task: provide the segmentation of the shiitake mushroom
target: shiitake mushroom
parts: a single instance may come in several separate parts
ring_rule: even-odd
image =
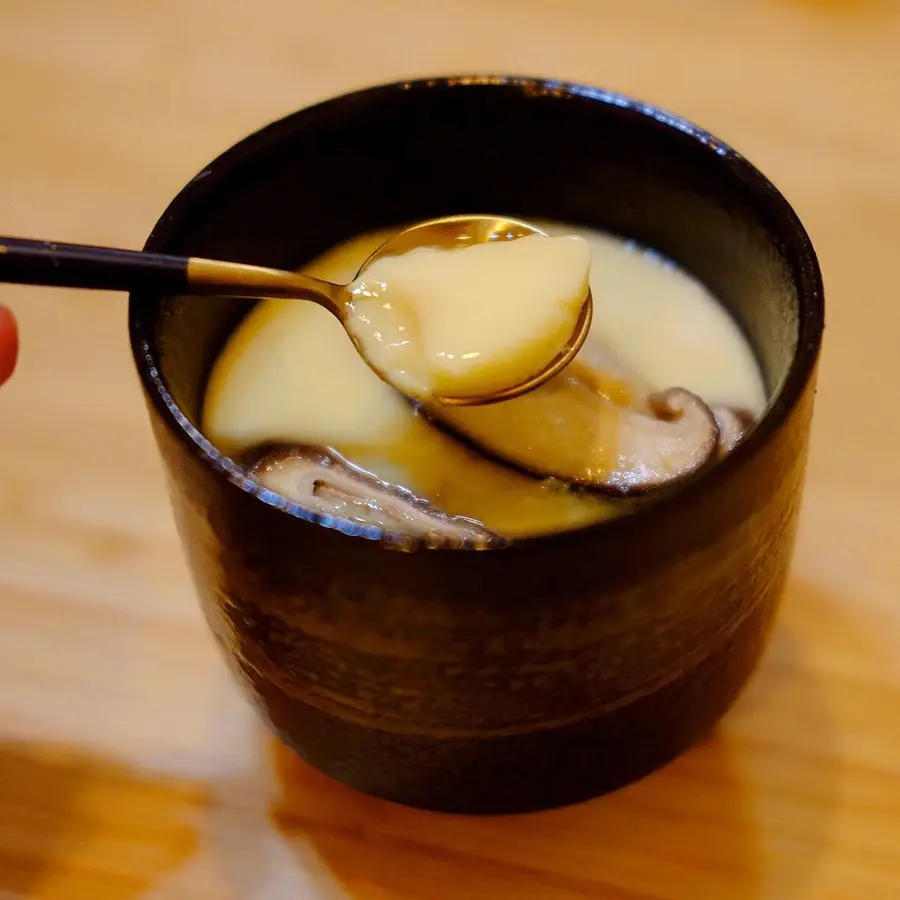
[[[264,449],[248,456],[256,456],[249,469],[260,485],[314,512],[366,525],[375,525],[397,535],[415,535],[447,545],[484,549],[502,545],[506,540],[476,521],[465,517],[449,515],[406,489],[380,480],[374,475],[350,462],[334,450],[300,445]]]
[[[718,452],[719,458],[723,458],[735,448],[741,439],[745,436],[755,423],[756,417],[749,411],[723,405],[713,405],[711,409],[716,419],[719,430],[719,439]]]
[[[558,376],[529,394],[502,403],[476,407],[427,406],[425,414],[498,459],[540,477],[551,477],[603,493],[622,496],[637,495],[684,480],[714,462],[719,456],[720,426],[713,411],[700,397],[679,386],[656,392],[627,370],[612,353],[595,343]],[[731,445],[739,437],[737,425],[744,420],[729,411],[722,414]]]

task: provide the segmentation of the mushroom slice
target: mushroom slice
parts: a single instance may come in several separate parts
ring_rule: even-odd
[[[504,539],[473,519],[448,515],[406,489],[380,480],[369,472],[352,464],[334,450],[298,445],[268,451],[251,466],[250,470],[261,486],[314,512],[362,524],[379,526],[392,534],[458,546],[471,546],[483,549],[504,544]]]
[[[631,411],[623,413],[618,424],[616,464],[607,480],[620,494],[637,493],[679,481],[700,470],[714,458],[719,438],[718,427],[710,408],[696,395],[682,388],[671,388],[646,397],[652,415]]]
[[[715,405],[711,407],[719,430],[718,452],[721,459],[730,453],[746,434],[756,421],[756,417],[749,411],[722,405]]]
[[[488,406],[472,407],[427,407],[427,413],[495,457],[534,474],[584,486],[607,494],[632,495],[677,482],[691,475],[715,459],[719,435],[716,420],[708,406],[696,395],[679,387],[652,394],[624,378],[624,372],[611,357],[609,366],[598,364],[606,356],[593,351],[589,360],[580,357],[549,383],[522,397]]]

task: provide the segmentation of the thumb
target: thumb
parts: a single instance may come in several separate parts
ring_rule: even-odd
[[[11,312],[4,307],[0,306],[0,384],[4,383],[12,374],[15,368],[18,354],[18,334],[16,322]]]

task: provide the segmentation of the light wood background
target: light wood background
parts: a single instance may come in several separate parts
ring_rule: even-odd
[[[526,0],[0,0],[0,233],[138,246],[174,192],[224,147],[270,120],[327,95],[394,77],[486,70],[586,80],[672,108],[732,142],[777,182],[805,220],[821,255],[829,305],[827,339],[802,532],[784,613],[762,670],[714,737],[648,780],[613,796],[562,811],[495,821],[422,814],[364,797],[327,780],[277,750],[233,688],[199,615],[177,542],[127,346],[124,296],[2,287],[0,297],[21,319],[21,367],[0,397],[0,898],[336,900],[575,900],[877,900],[900,897],[900,369],[900,3],[883,1]]]

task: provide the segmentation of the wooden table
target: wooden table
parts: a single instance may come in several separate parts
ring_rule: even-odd
[[[172,194],[221,149],[267,121],[327,95],[398,76],[489,70],[587,80],[673,108],[735,144],[779,184],[807,223],[822,258],[830,309],[804,521],[787,600],[772,647],[748,691],[712,738],[650,779],[610,797],[562,811],[496,820],[473,820],[411,811],[359,795],[311,771],[275,747],[231,684],[198,611],[179,548],[126,342],[125,297],[3,287],[0,296],[19,316],[23,335],[22,366],[0,399],[0,898],[145,898],[559,900],[589,897],[613,900],[875,900],[900,897],[900,337],[897,267],[900,245],[900,9],[896,2],[556,0],[458,0],[444,4],[399,0],[154,0],[7,0],[0,4],[0,233],[138,246]]]

